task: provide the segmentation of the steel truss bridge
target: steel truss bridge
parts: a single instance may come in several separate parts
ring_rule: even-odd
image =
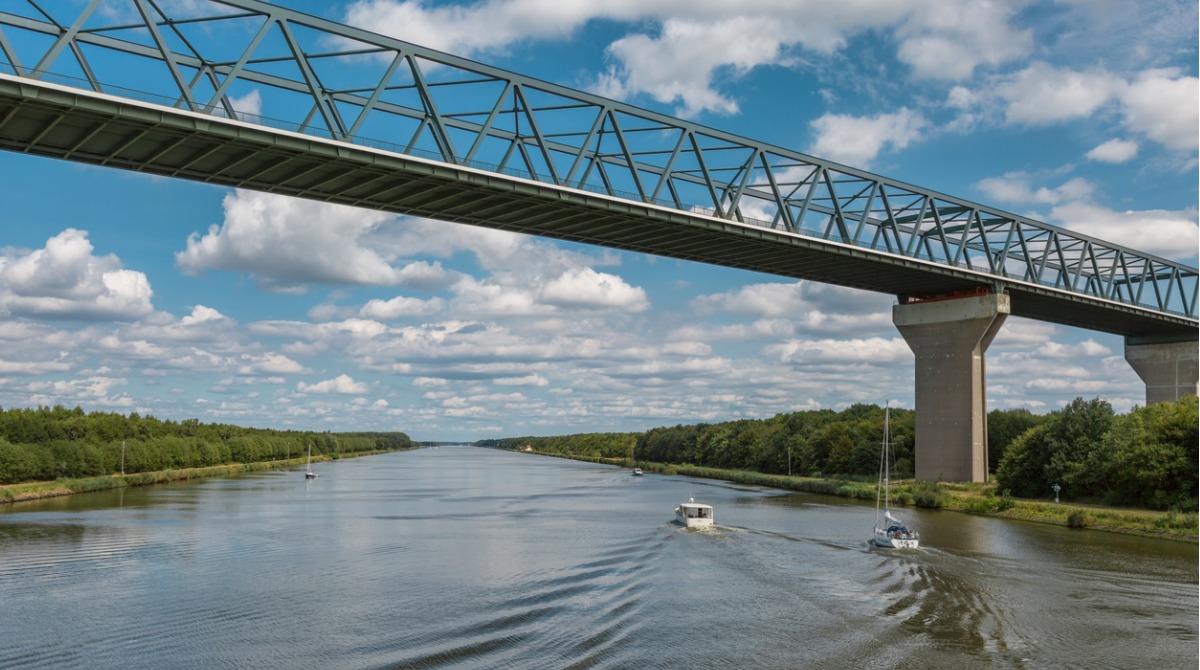
[[[969,201],[254,0],[7,0],[0,7],[0,149],[636,251],[905,296],[985,290],[1010,294],[1013,315],[1146,339],[1197,339],[1197,269]]]

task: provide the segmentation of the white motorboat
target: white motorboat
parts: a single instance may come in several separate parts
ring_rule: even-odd
[[[640,468],[634,468],[632,472],[633,476],[643,476],[643,470]]]
[[[877,547],[904,549],[915,549],[919,547],[919,534],[908,529],[903,522],[894,516],[890,509],[889,466],[890,431],[890,408],[885,408],[885,424],[883,445],[881,453],[880,478],[877,494],[877,507],[872,542]]]
[[[696,503],[693,498],[689,498],[689,502],[679,504],[675,509],[675,522],[689,528],[696,527],[705,527],[714,525],[714,510],[711,505]]]

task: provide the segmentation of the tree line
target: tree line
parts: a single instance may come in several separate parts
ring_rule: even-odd
[[[130,413],[85,412],[79,408],[52,407],[0,409],[0,484],[98,476],[123,472],[127,474],[228,464],[293,459],[306,456],[310,447],[314,456],[337,456],[374,451],[389,451],[413,448],[410,438],[402,432],[371,432],[337,433],[249,428],[225,424],[206,424],[192,418],[178,422]]]
[[[594,458],[620,458],[716,468],[753,470],[764,473],[818,476],[873,475],[877,473],[884,428],[884,409],[874,405],[856,404],[842,411],[822,410],[781,414],[767,420],[749,420],[655,428],[642,433],[601,433],[546,437],[521,437],[478,441],[475,445],[507,449],[532,448],[538,452]],[[899,476],[911,476],[914,436],[914,415],[911,410],[891,409],[891,446]]]
[[[1127,415],[1116,416],[1107,401],[1077,399],[1062,409],[1040,416],[1025,410],[994,410],[988,413],[989,468],[998,490],[1022,497],[1045,498],[1052,494],[1051,486],[1057,483],[1076,500],[1167,509],[1172,507],[1193,508],[1197,506],[1197,399],[1193,396],[1171,403],[1136,408]],[[524,437],[482,441],[475,444],[506,449],[531,448],[539,452],[593,458],[619,458],[776,474],[832,478],[861,478],[877,476],[883,439],[885,408],[857,403],[840,412],[829,409],[782,414],[766,419],[655,428],[641,433],[601,433],[547,437]],[[890,409],[891,472],[896,479],[913,477],[915,449],[915,412],[903,409]]]
[[[637,438],[638,433],[592,433],[545,437],[520,437],[479,440],[472,445],[477,446],[510,450],[522,450],[531,449],[543,453],[590,458],[626,458],[631,456],[634,442]]]
[[[1091,499],[1112,504],[1144,506],[1154,509],[1196,509],[1198,502],[1198,447],[1200,435],[1197,397],[1191,396],[1176,401],[1137,408],[1125,415],[1116,415],[1108,402],[1098,399],[1088,401],[1078,398],[1061,410],[1051,413],[1044,422],[1024,432],[1009,445],[995,473],[998,487],[1020,497],[1046,497],[1056,483],[1072,499]]]

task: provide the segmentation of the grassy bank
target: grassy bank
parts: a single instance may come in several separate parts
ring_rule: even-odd
[[[65,478],[52,481],[23,483],[0,486],[0,504],[17,502],[125,487],[156,484],[193,479],[234,476],[248,473],[302,466],[307,462],[306,458],[300,458],[250,463],[237,463],[198,468],[186,468],[122,475],[118,474],[74,479]],[[388,453],[388,451],[369,451],[337,456],[346,458]],[[329,456],[314,457],[313,461],[332,460]]]
[[[1018,499],[996,491],[994,484],[960,484],[910,481],[892,481],[892,501],[898,506],[912,506],[1089,529],[1197,543],[1200,534],[1197,510],[1163,512],[1150,510],[1064,502],[1059,504],[1049,501]],[[724,480],[736,483],[873,501],[876,497],[876,482],[872,480],[828,479],[766,474],[751,471],[733,470],[608,458],[578,457],[577,460],[640,468],[648,472]]]

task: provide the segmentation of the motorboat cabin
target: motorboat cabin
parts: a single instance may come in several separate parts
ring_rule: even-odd
[[[694,497],[686,503],[682,503],[675,508],[676,522],[688,528],[697,527],[705,527],[714,525],[714,510],[712,506],[705,504],[695,503]]]

